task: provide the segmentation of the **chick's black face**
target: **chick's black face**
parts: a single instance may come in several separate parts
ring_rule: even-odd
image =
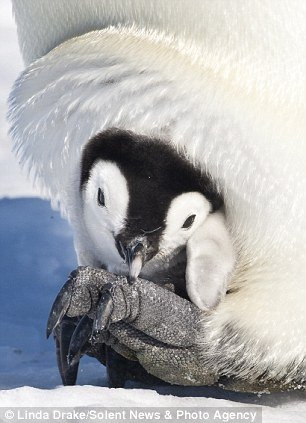
[[[143,264],[150,260],[158,253],[160,241],[165,225],[165,215],[159,211],[157,211],[159,204],[155,198],[154,200],[154,191],[150,192],[148,185],[142,192],[141,199],[131,191],[130,195],[130,199],[127,218],[123,229],[115,238],[118,251],[121,256],[126,260],[128,255],[140,254],[142,256]],[[144,190],[149,196],[144,195]]]
[[[152,174],[152,169],[144,167],[139,160],[132,160],[130,165],[125,167],[123,171],[128,182],[129,192],[129,202],[127,216],[125,223],[125,227],[117,237],[118,242],[128,247],[132,245],[143,244],[143,257],[145,263],[153,258],[158,252],[160,239],[164,229],[167,209],[171,200],[172,196],[167,187],[161,184],[156,175]]]

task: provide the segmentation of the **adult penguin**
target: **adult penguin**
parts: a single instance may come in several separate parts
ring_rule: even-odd
[[[89,139],[103,129],[115,127],[169,141],[197,167],[209,173],[219,188],[225,201],[227,224],[238,252],[236,271],[230,282],[230,292],[212,313],[203,318],[201,328],[197,327],[196,348],[201,353],[196,357],[195,349],[190,349],[187,361],[197,363],[196,373],[214,375],[206,381],[217,380],[222,375],[234,377],[237,387],[251,390],[256,385],[262,387],[272,385],[280,389],[305,386],[306,355],[305,212],[306,198],[304,184],[306,174],[304,164],[306,127],[304,122],[306,61],[305,48],[305,29],[306,6],[298,1],[259,1],[246,6],[244,1],[156,1],[149,4],[146,0],[112,2],[97,0],[79,2],[55,0],[51,2],[13,0],[13,4],[26,69],[17,80],[10,99],[11,132],[19,157],[55,205],[59,203],[74,227],[76,248],[81,258],[82,245],[77,214],[72,206],[73,185],[82,149]],[[173,365],[172,383],[187,383],[189,374],[185,359],[184,366]],[[141,360],[151,373],[167,377],[167,357],[164,370],[148,355]],[[196,384],[196,377],[190,377],[188,382]]]

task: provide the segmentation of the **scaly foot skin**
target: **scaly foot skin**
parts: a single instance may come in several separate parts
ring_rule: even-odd
[[[130,360],[138,361],[145,370],[152,375],[172,384],[189,385],[205,385],[214,383],[216,379],[206,370],[200,354],[196,345],[196,338],[199,331],[199,323],[203,318],[203,312],[190,302],[163,288],[146,280],[139,279],[130,284],[125,277],[117,276],[104,270],[87,267],[79,267],[71,276],[59,293],[50,312],[47,329],[47,336],[54,332],[59,344],[60,371],[63,367],[72,381],[71,372],[76,378],[78,362],[82,354],[87,353],[93,355],[106,344],[110,346],[121,355]],[[72,333],[71,326],[69,330],[70,343],[67,351],[67,340],[61,346],[62,338],[57,338],[58,329],[67,319],[71,319],[81,317]],[[65,360],[65,352],[68,357],[68,368]]]

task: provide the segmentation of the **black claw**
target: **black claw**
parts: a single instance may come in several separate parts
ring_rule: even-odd
[[[100,334],[104,331],[107,330],[110,324],[111,315],[113,310],[113,303],[111,294],[109,291],[105,291],[102,295],[98,306],[96,312],[96,314],[93,326],[92,335],[92,340],[98,339]]]
[[[75,385],[77,377],[79,362],[71,366],[68,366],[67,359],[68,352],[71,338],[76,328],[78,320],[77,318],[70,318],[65,316],[59,326],[56,330],[55,341],[56,339],[56,348],[57,362],[60,374],[62,379],[63,385],[68,386]]]
[[[68,352],[67,357],[67,362],[70,367],[78,363],[80,359],[84,352],[84,347],[89,341],[92,332],[93,320],[86,315],[82,317],[82,318],[75,329],[71,338]]]
[[[61,321],[66,313],[70,305],[72,289],[72,286],[74,282],[72,279],[69,279],[64,285],[57,296],[52,306],[48,319],[46,333],[48,339],[50,335],[58,325]]]

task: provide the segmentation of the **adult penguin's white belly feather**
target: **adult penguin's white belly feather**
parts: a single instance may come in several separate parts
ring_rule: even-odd
[[[116,9],[107,2],[90,1],[69,13],[71,2],[54,2],[52,6],[44,5],[42,15],[36,1],[23,2],[15,0],[15,11],[28,67],[17,81],[11,95],[10,105],[11,133],[19,156],[54,203],[58,202],[68,215],[75,229],[76,246],[80,252],[85,242],[83,229],[80,224],[75,194],[78,184],[77,170],[82,146],[98,131],[114,126],[169,139],[179,150],[183,149],[194,164],[208,171],[220,186],[227,208],[227,220],[239,254],[236,272],[231,282],[231,292],[212,315],[204,328],[205,336],[198,338],[204,353],[209,352],[207,359],[217,369],[252,382],[258,378],[285,382],[302,381],[306,370],[306,280],[305,181],[306,128],[305,119],[306,31],[305,27],[306,7],[300,2],[257,2],[246,8],[244,2],[235,1],[201,2],[155,2],[156,9],[145,9],[144,2],[117,2]],[[35,42],[22,19],[39,31],[48,26],[47,22],[52,16],[55,22],[40,42]]]

